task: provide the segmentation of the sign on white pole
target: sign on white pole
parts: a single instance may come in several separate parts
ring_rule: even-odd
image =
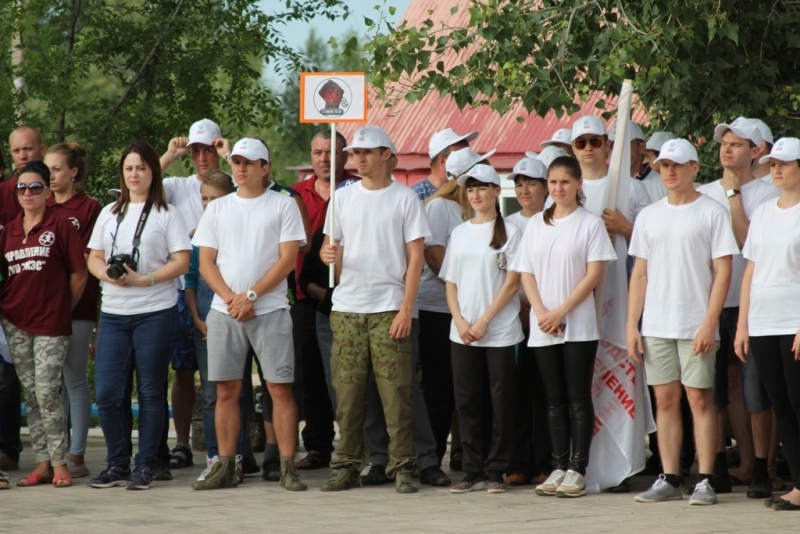
[[[328,72],[307,72],[300,74],[300,110],[299,119],[301,123],[331,123],[331,171],[335,173],[336,122],[367,122],[367,90],[364,72],[352,72],[342,73]],[[334,174],[330,189],[329,214],[332,222],[335,208],[334,197],[336,186]],[[329,287],[335,287],[335,262],[329,266]],[[333,236],[330,235],[330,245],[334,244]]]

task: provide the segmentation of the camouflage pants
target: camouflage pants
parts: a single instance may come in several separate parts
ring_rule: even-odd
[[[366,395],[368,374],[371,366],[374,374],[390,439],[389,448],[389,463],[386,470],[388,476],[393,477],[397,470],[403,468],[416,468],[417,451],[413,438],[413,420],[412,387],[413,365],[410,338],[395,340],[390,337],[390,327],[397,312],[388,312],[368,314],[333,312],[329,318],[334,337],[331,358],[332,380],[338,399],[337,417],[340,433],[340,439],[336,458],[331,463],[332,468],[353,468],[359,471],[364,467],[365,446],[363,431],[366,414]]]
[[[67,439],[67,424],[60,393],[62,380],[62,372],[69,342],[69,336],[48,337],[30,334],[14,326],[6,320],[1,321],[8,340],[10,350],[18,377],[23,388],[26,402],[28,424],[37,463],[50,461],[53,466],[66,465]]]

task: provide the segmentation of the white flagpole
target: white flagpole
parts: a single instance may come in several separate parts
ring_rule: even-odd
[[[330,122],[331,134],[331,152],[330,161],[331,171],[329,203],[328,209],[330,217],[331,229],[329,236],[329,244],[334,245],[333,229],[334,225],[335,208],[334,197],[336,186],[336,153],[337,149],[336,134],[336,122]],[[329,288],[335,287],[335,267],[336,263],[335,261],[329,265]]]

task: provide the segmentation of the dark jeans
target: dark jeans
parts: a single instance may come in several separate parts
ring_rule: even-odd
[[[481,474],[486,471],[506,472],[513,449],[514,421],[515,358],[514,346],[504,347],[477,347],[451,342],[451,354],[456,408],[458,412],[463,451],[463,470],[468,473]],[[487,375],[491,394],[493,422],[491,445],[484,461],[484,443],[482,415],[484,401],[483,390],[487,381]]]
[[[22,450],[22,444],[20,439],[21,417],[21,387],[14,366],[7,363],[0,363],[0,450],[7,456],[16,463],[19,461],[19,456]]]
[[[450,355],[450,343],[449,336],[452,317],[449,313],[441,313],[420,310],[419,315],[420,330],[419,341],[419,361],[422,374],[422,389],[430,423],[436,443],[436,452],[440,464],[446,451],[448,436],[450,432],[455,403],[453,384],[453,372]]]
[[[772,404],[785,457],[789,467],[795,488],[800,487],[800,361],[795,361],[792,347],[795,335],[751,337],[750,341],[752,353],[760,375],[765,386]]]
[[[570,469],[585,475],[594,430],[595,420],[591,389],[598,340],[585,342],[567,342],[563,344],[534,348],[535,357],[540,371],[547,399],[548,417],[552,451],[552,469],[566,470]]]
[[[549,473],[552,454],[548,424],[546,398],[540,372],[531,347],[527,347],[527,334],[526,339],[518,347],[516,373],[516,393],[514,450],[509,466],[509,473],[520,472],[531,478],[543,473]]]
[[[139,451],[135,459],[136,465],[154,466],[158,464],[158,451],[164,429],[166,379],[177,323],[177,305],[168,309],[155,312],[131,315],[101,314],[101,326],[98,337],[95,373],[97,403],[100,420],[108,450],[107,461],[108,465],[128,465],[130,460],[130,436],[131,428],[129,391],[127,385],[135,370],[139,405]]]

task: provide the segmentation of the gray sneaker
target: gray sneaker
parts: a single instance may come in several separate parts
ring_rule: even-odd
[[[320,491],[341,491],[360,486],[360,473],[352,468],[337,468],[339,469],[334,469],[331,478],[320,487]]]
[[[297,471],[294,461],[289,460],[287,461],[281,461],[281,471],[280,486],[289,491],[303,491],[307,490],[307,485],[303,483]]]
[[[419,489],[412,483],[413,473],[413,469],[401,469],[396,472],[395,476],[396,492],[405,494],[410,493],[416,493]]]
[[[717,497],[715,492],[708,479],[704,479],[697,483],[689,501],[689,505],[711,505],[717,503]]]
[[[667,481],[665,475],[661,474],[658,478],[648,490],[635,496],[635,501],[644,503],[648,503],[682,499],[682,485],[674,487]]]
[[[235,461],[227,460],[220,460],[211,467],[211,470],[205,478],[201,481],[195,481],[192,485],[193,489],[198,490],[211,490],[229,488],[234,488],[238,486],[238,482],[236,474],[236,470]]]

